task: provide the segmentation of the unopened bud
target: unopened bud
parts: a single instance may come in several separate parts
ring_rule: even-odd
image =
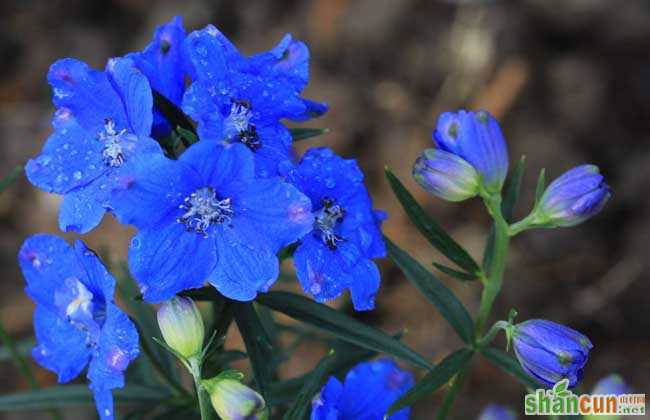
[[[263,397],[255,391],[242,383],[238,379],[224,378],[217,377],[202,381],[202,385],[208,392],[214,409],[222,420],[266,420],[268,416]]]
[[[164,339],[167,345],[184,357],[189,358],[198,354],[202,351],[204,336],[204,326],[202,318],[197,306],[191,299],[184,297],[176,297],[163,303],[159,309],[157,315],[158,324]]]

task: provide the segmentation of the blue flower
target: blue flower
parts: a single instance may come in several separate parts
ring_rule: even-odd
[[[566,172],[551,183],[545,191],[540,201],[539,207],[536,211],[536,224],[551,226],[573,226],[583,222],[601,211],[604,206],[611,196],[612,190],[606,183],[597,166],[593,165],[581,165]]]
[[[186,36],[181,17],[176,16],[169,22],[156,28],[153,40],[142,52],[132,53],[126,56],[134,61],[135,65],[147,78],[152,88],[180,107],[185,88],[185,76],[192,74],[192,70],[184,53],[183,44]],[[167,121],[165,117],[156,110],[154,114],[153,127],[153,134],[159,138],[167,135],[172,128]]]
[[[384,359],[375,361],[361,363],[348,372],[343,384],[334,377],[330,377],[328,381],[312,404],[311,420],[383,420],[388,408],[412,387],[414,383],[413,375],[409,372],[399,368],[395,362],[389,359]],[[410,408],[405,408],[391,415],[389,420],[408,420],[410,413]]]
[[[570,388],[574,386],[582,379],[583,369],[587,362],[589,350],[593,347],[589,339],[581,333],[559,324],[547,320],[533,319],[514,326],[512,338],[515,353],[523,369],[530,375],[544,384],[551,386],[563,379],[568,379]]]
[[[161,302],[186,289],[201,287],[206,279],[224,295],[232,299],[246,301],[254,299],[258,291],[266,291],[278,278],[278,250],[300,238],[311,229],[313,218],[309,199],[291,185],[276,177],[263,179],[255,177],[253,153],[240,143],[226,145],[216,142],[199,142],[187,149],[176,162],[160,155],[154,155],[138,161],[134,168],[134,174],[122,178],[114,200],[115,214],[121,222],[135,225],[140,230],[130,243],[129,264],[132,273],[139,282],[145,299],[152,302]]]
[[[484,188],[490,193],[498,193],[502,188],[508,169],[508,155],[506,143],[498,123],[494,117],[486,111],[470,112],[462,110],[455,113],[448,112],[440,115],[437,126],[433,134],[434,145],[446,151],[457,155],[471,164],[481,176]]]
[[[479,416],[478,420],[516,420],[517,418],[513,410],[507,407],[500,405],[495,404],[491,404],[486,406]]]
[[[479,191],[480,178],[473,166],[463,159],[458,156],[440,149],[426,149],[423,153],[416,161],[413,168],[413,176],[418,184],[433,194],[443,199],[450,201],[462,201],[477,195]]]
[[[598,381],[591,393],[593,394],[614,395],[620,395],[625,394],[633,392],[632,391],[629,385],[625,383],[623,379],[620,375],[616,374],[612,374],[605,377]]]
[[[139,355],[137,329],[129,319],[114,303],[115,280],[101,263],[97,256],[80,241],[76,241],[74,249],[62,239],[53,235],[39,234],[28,238],[21,248],[18,260],[27,283],[26,292],[35,303],[34,324],[37,343],[31,355],[43,367],[57,373],[59,383],[68,382],[77,377],[88,364],[87,377],[90,381],[90,387],[94,395],[98,412],[102,419],[113,419],[113,405],[111,389],[124,386],[124,373],[129,363]]]
[[[380,227],[385,214],[373,211],[371,199],[363,182],[363,174],[354,160],[344,160],[327,148],[311,148],[304,156],[295,169],[290,172],[288,179],[311,199],[314,216],[312,229],[303,239],[293,255],[298,278],[304,290],[320,302],[336,298],[346,289],[350,290],[355,310],[369,310],[374,308],[374,299],[380,284],[380,274],[377,266],[371,259],[384,257],[386,253]]]
[[[149,137],[152,121],[152,95],[147,79],[133,66],[133,61],[126,59],[116,59],[109,61],[105,72],[92,70],[83,62],[72,59],[62,59],[53,64],[49,70],[48,79],[53,89],[53,100],[57,110],[53,119],[54,132],[47,141],[40,155],[28,162],[26,166],[26,174],[31,183],[45,191],[64,195],[59,217],[59,225],[62,230],[86,233],[99,224],[104,214],[111,206],[111,190],[117,176],[128,172],[132,160],[142,152],[161,153],[159,145]]]
[[[284,118],[300,121],[324,114],[327,106],[301,98],[299,94],[307,86],[309,53],[305,44],[286,35],[280,43],[270,51],[248,57],[242,56],[231,42],[212,25],[202,30],[192,32],[185,42],[187,54],[196,72],[196,79],[185,94],[183,101],[183,110],[198,122],[198,133],[201,140],[244,144],[255,154],[257,174],[265,177],[283,173],[283,167],[288,167],[292,156],[291,147],[292,139],[288,130],[279,120]]]

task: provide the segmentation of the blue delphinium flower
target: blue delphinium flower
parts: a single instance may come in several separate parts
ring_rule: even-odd
[[[625,383],[623,379],[620,375],[616,374],[612,374],[605,377],[598,381],[591,393],[593,394],[614,395],[620,395],[625,394],[633,392],[632,391],[629,385]]]
[[[346,289],[350,290],[355,310],[369,310],[374,308],[374,299],[380,283],[380,274],[377,266],[371,259],[384,257],[386,252],[380,229],[381,222],[385,216],[382,212],[373,211],[371,199],[363,182],[363,175],[355,160],[346,160],[336,155],[329,148],[313,148],[308,150],[296,168],[289,173],[288,179],[310,198],[314,212],[313,228],[302,239],[293,256],[298,278],[304,290],[320,302],[336,298]]]
[[[409,372],[399,368],[395,362],[389,359],[384,359],[375,361],[361,363],[348,372],[343,384],[332,376],[312,403],[311,420],[383,420],[389,407],[412,387],[414,383],[413,375]],[[395,413],[388,418],[391,420],[408,420],[411,409],[407,407]]]
[[[535,224],[549,226],[573,226],[583,222],[596,214],[601,210],[611,196],[612,190],[606,183],[597,166],[588,164],[576,167],[566,172],[551,183],[545,191],[536,210]]]
[[[297,240],[311,229],[313,218],[309,199],[294,187],[277,177],[264,179],[255,177],[253,153],[240,143],[225,145],[219,142],[198,142],[189,148],[175,161],[157,154],[134,164],[134,175],[123,177],[114,198],[115,214],[121,222],[135,225],[140,230],[132,240],[129,252],[129,266],[147,301],[159,302],[170,298],[182,290],[201,287],[206,279],[224,295],[232,299],[243,301],[254,299],[258,291],[266,291],[278,277],[278,261],[276,254],[279,249]]]
[[[478,420],[516,420],[517,417],[512,409],[508,407],[496,404],[491,404],[486,406],[478,418]]]
[[[94,253],[78,240],[73,249],[62,239],[53,235],[39,234],[27,239],[20,250],[19,263],[27,283],[26,292],[36,304],[34,323],[37,344],[31,353],[35,360],[42,366],[58,374],[59,383],[68,382],[77,377],[88,364],[87,374],[99,414],[102,419],[113,419],[113,403],[111,390],[124,386],[124,373],[129,363],[137,357],[139,352],[137,330],[131,321],[113,302],[115,281]]]
[[[488,112],[483,110],[475,112],[461,110],[454,113],[449,112],[441,114],[437,123],[437,127],[433,134],[434,145],[446,151],[457,155],[471,164],[482,177],[484,188],[490,193],[496,193],[501,190],[508,170],[508,155],[506,143],[498,123],[494,117]]]
[[[462,201],[475,196],[479,193],[479,188],[480,178],[473,166],[459,156],[453,154],[440,149],[426,149],[416,161],[414,165],[412,173],[414,178],[418,184],[433,194],[443,199],[450,201]]]
[[[563,379],[568,379],[570,388],[574,386],[582,379],[583,369],[587,362],[589,350],[593,347],[589,339],[582,334],[568,327],[547,320],[533,319],[514,326],[512,336],[514,351],[523,369],[530,375],[544,384],[551,386]]]
[[[185,94],[183,101],[183,110],[198,122],[198,133],[201,140],[245,144],[255,155],[257,173],[261,176],[274,176],[290,166],[292,138],[287,128],[279,121],[284,118],[299,121],[323,114],[327,110],[327,106],[301,98],[299,94],[307,86],[309,52],[305,44],[294,40],[288,35],[274,48],[268,52],[246,57],[239,53],[233,44],[212,25],[202,30],[191,32],[185,43],[186,51],[196,72],[196,79]]]
[[[109,61],[105,72],[92,70],[83,62],[73,59],[62,59],[53,64],[49,70],[48,79],[53,89],[53,100],[57,110],[53,119],[54,132],[47,141],[40,155],[28,162],[26,166],[26,174],[31,183],[46,191],[64,195],[59,217],[59,225],[62,230],[86,233],[99,224],[104,214],[110,207],[110,193],[116,177],[128,171],[131,162],[140,152],[161,153],[159,145],[149,137],[152,121],[152,101],[151,90],[146,78],[133,65],[130,59],[114,59]]]
[[[137,67],[147,78],[152,88],[176,105],[180,107],[185,88],[185,76],[191,74],[192,70],[184,53],[183,43],[186,36],[181,17],[176,16],[169,22],[156,28],[153,39],[142,52],[128,54],[126,57],[132,59]],[[152,133],[157,137],[166,136],[172,128],[165,117],[156,110],[154,116]]]

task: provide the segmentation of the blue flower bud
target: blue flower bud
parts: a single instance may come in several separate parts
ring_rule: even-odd
[[[512,409],[508,407],[500,405],[495,404],[491,404],[486,406],[479,416],[478,420],[516,420],[517,417]]]
[[[620,375],[616,374],[612,374],[605,377],[598,381],[593,390],[592,394],[620,395],[622,394],[631,393],[631,389],[628,384],[625,383]]]
[[[611,189],[605,182],[596,165],[581,165],[566,172],[550,184],[542,196],[536,215],[539,224],[550,226],[573,226],[583,222],[600,211],[611,196]]]
[[[474,168],[466,161],[458,156],[440,149],[426,149],[423,153],[416,161],[413,168],[413,177],[423,188],[435,195],[445,200],[458,202],[478,195],[480,179],[478,174]]]
[[[565,378],[569,380],[569,386],[573,387],[581,380],[583,368],[587,362],[589,350],[593,347],[589,339],[581,333],[559,324],[547,320],[533,319],[514,326],[512,335],[514,351],[524,371],[542,383],[551,386]]]
[[[202,350],[204,338],[204,326],[202,318],[197,306],[191,299],[184,297],[175,297],[170,300],[164,302],[160,307],[157,314],[158,324],[164,339],[167,345],[184,357],[187,358],[198,355]]]
[[[203,387],[208,391],[214,409],[222,420],[264,420],[268,417],[268,413],[265,407],[265,402],[262,396],[236,379],[215,377],[211,379],[202,381]]]
[[[470,112],[462,110],[455,113],[443,113],[439,118],[434,135],[434,143],[440,148],[462,158],[471,164],[482,177],[484,187],[488,192],[495,193],[501,191],[508,169],[508,155],[506,143],[498,123],[494,117],[486,111]]]

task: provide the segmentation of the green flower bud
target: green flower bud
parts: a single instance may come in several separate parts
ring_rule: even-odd
[[[184,297],[176,297],[163,303],[159,309],[157,315],[158,324],[164,339],[167,345],[184,357],[187,358],[198,355],[202,350],[204,338],[204,326],[202,318],[197,306],[191,299]]]
[[[222,420],[266,420],[269,414],[265,408],[265,402],[262,396],[236,379],[216,376],[218,377],[202,381],[202,385],[209,393],[212,405],[219,416]]]

